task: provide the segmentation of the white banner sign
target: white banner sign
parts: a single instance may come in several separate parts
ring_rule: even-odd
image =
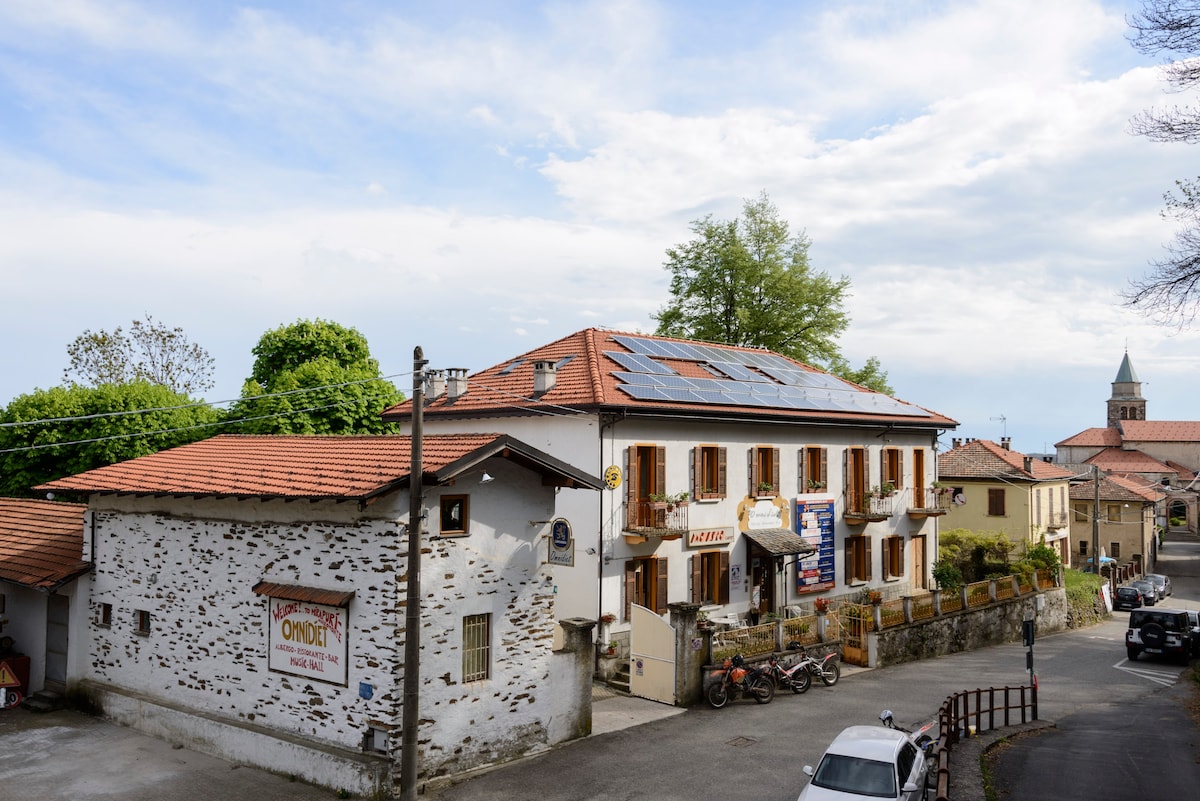
[[[348,612],[345,608],[324,606],[286,599],[271,598],[269,610],[269,669],[332,683],[345,685],[347,681],[347,636]]]

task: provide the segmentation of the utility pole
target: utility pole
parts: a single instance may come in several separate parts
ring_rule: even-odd
[[[406,568],[407,580],[402,725],[401,773],[401,801],[416,801],[419,713],[420,605],[420,565],[423,507],[423,463],[422,458],[424,369],[427,364],[421,346],[414,348],[412,408],[411,452],[409,477],[410,501],[407,531],[408,543]]]
[[[1098,465],[1093,465],[1093,473],[1094,491],[1092,521],[1092,559],[1095,566],[1097,575],[1101,577],[1101,567],[1099,549],[1100,494],[1100,475]]]

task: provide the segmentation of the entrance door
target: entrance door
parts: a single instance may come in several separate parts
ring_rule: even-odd
[[[926,556],[926,536],[912,536],[912,583],[914,588],[928,589],[928,574]]]
[[[774,600],[774,558],[758,547],[751,545],[751,596],[750,611],[756,614],[750,623],[757,623],[758,616],[775,611]]]
[[[68,597],[53,594],[48,596],[45,680],[45,688],[62,694],[66,688],[69,616],[70,601]]]
[[[675,629],[648,608],[634,604],[631,609],[630,652],[630,691],[633,695],[669,704],[675,705]]]

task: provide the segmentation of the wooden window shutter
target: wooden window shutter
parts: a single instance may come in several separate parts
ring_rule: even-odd
[[[861,474],[862,484],[865,490],[869,489],[870,483],[869,459],[865,448],[863,450],[863,457],[861,465]]]
[[[850,472],[850,466],[851,462],[850,453],[850,449],[843,449],[842,456],[843,493],[849,502],[850,488],[852,485],[852,478]]]
[[[727,494],[727,449],[721,446],[718,450],[718,485],[717,489],[720,496],[724,498]]]
[[[629,507],[627,517],[632,521],[634,506],[638,499],[638,491],[639,481],[635,446],[626,447],[625,473],[626,481],[626,501]]]
[[[758,486],[760,482],[759,475],[757,455],[757,448],[752,447],[748,449],[749,479],[748,495],[753,496],[757,493]]]
[[[623,611],[624,620],[629,622],[631,615],[631,608],[635,594],[636,566],[636,560],[630,560],[625,562],[624,575],[624,588]]]
[[[880,486],[888,480],[888,465],[887,461],[888,453],[888,449],[884,447],[880,449],[880,469],[879,473],[880,477]],[[868,478],[868,486],[870,486],[869,477]]]
[[[854,540],[854,538],[847,538],[845,542],[844,559],[844,583],[847,585],[851,584],[854,578],[854,555],[856,550]]]
[[[807,474],[807,447],[800,447],[798,450],[797,469],[798,481],[798,493],[804,493],[808,491],[808,483],[809,477]]]
[[[891,575],[890,569],[891,547],[891,538],[885,538],[883,542],[881,566],[882,570],[881,575],[884,580],[888,579]]]
[[[772,488],[774,492],[778,494],[781,490],[781,474],[780,470],[781,464],[781,453],[779,448],[771,448],[772,466]]]
[[[666,486],[666,480],[665,475],[666,469],[665,465],[666,459],[666,448],[663,446],[655,446],[655,480],[658,493],[669,493],[673,491]]]
[[[668,598],[668,561],[664,558],[657,558],[652,560],[656,573],[657,578],[655,587],[656,593],[654,612],[661,614],[667,610]]]
[[[701,574],[702,560],[698,555],[689,556],[689,570],[691,577],[691,588],[690,599],[692,603],[703,604],[702,591],[702,585],[703,583]]]
[[[865,550],[865,566],[866,574],[864,578],[867,582],[872,580],[872,575],[871,538],[867,535],[863,535],[863,543]]]
[[[690,491],[692,499],[696,499],[700,497],[704,488],[701,484],[700,480],[703,475],[702,458],[703,448],[699,447],[695,447],[691,449],[691,461]]]
[[[720,551],[720,574],[717,591],[718,596],[717,602],[721,604],[728,604],[730,597],[730,555],[728,551]]]
[[[828,488],[828,450],[825,448],[819,448],[820,468],[820,473],[818,481],[822,483],[825,488]]]

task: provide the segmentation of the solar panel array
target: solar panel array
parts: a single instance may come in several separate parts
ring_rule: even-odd
[[[634,399],[819,411],[853,412],[921,417],[929,417],[929,412],[879,393],[868,392],[828,374],[797,369],[794,363],[775,354],[733,350],[714,346],[664,341],[616,335],[615,340],[631,352],[605,352],[625,370],[612,373],[621,383],[617,387]],[[695,378],[682,376],[655,357],[697,362],[715,378]]]

